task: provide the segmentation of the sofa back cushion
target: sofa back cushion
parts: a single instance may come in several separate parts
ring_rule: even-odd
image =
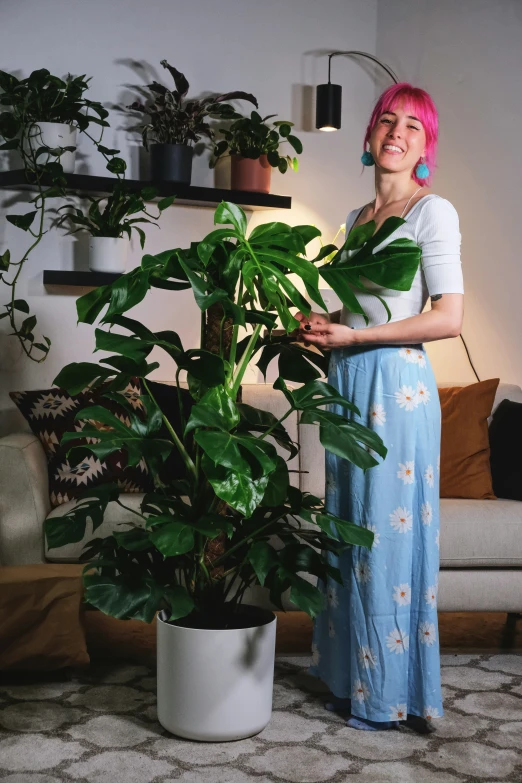
[[[488,418],[491,414],[499,379],[491,379],[461,387],[440,388],[439,393],[442,415],[442,428],[440,470],[440,497],[450,498],[494,499],[489,459],[490,453],[488,430]]]
[[[489,430],[491,455],[490,453],[490,461],[493,485],[493,489],[497,497],[522,501],[522,452],[520,446],[522,439],[522,402],[515,402],[508,399],[503,399],[495,410]]]
[[[51,506],[55,507],[79,497],[86,489],[105,483],[116,482],[122,491],[129,493],[145,492],[152,489],[153,484],[144,460],[133,467],[127,467],[127,454],[125,450],[116,451],[101,461],[89,452],[79,463],[66,457],[68,452],[74,445],[81,445],[81,440],[61,445],[62,436],[67,432],[80,432],[87,422],[74,420],[80,410],[95,405],[103,406],[125,423],[130,424],[126,408],[116,400],[103,396],[104,385],[93,390],[87,389],[74,396],[57,387],[42,390],[15,392],[9,394],[26,419],[33,432],[41,441],[48,460],[49,490]],[[140,399],[141,389],[138,382],[132,382],[119,393],[137,412],[143,408]],[[100,423],[99,428],[107,428]]]

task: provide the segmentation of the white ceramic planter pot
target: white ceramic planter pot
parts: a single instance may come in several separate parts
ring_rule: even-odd
[[[28,129],[28,135],[24,143],[24,151],[30,155],[31,149],[34,154],[40,147],[44,146],[52,148],[71,146],[76,147],[77,132],[77,128],[67,124],[48,122],[37,122]],[[52,160],[56,160],[61,163],[64,173],[74,173],[76,150],[65,152],[58,158],[52,158]],[[43,164],[46,160],[46,156],[44,155],[38,159],[38,163]]]
[[[157,678],[158,718],[163,727],[177,736],[200,741],[217,742],[239,740],[259,733],[268,723],[271,716],[275,652],[276,618],[272,612],[252,607],[260,624],[246,628],[223,630],[209,630],[181,627],[167,623],[163,612],[157,618]]]
[[[89,243],[89,267],[91,271],[113,273],[125,273],[127,253],[129,241],[127,237],[120,238],[106,237],[91,237]]]

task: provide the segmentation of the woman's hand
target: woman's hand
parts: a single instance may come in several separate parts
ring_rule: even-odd
[[[294,317],[300,322],[300,330],[306,324],[316,325],[323,324],[330,324],[330,319],[328,314],[317,313],[312,311],[309,316],[305,316],[302,312],[297,312]]]
[[[301,338],[308,344],[317,346],[318,348],[328,350],[353,345],[358,342],[355,330],[347,326],[335,323],[331,323],[326,319],[321,316],[318,317],[322,319],[319,323],[314,323],[308,322],[308,319],[301,320],[299,331]]]

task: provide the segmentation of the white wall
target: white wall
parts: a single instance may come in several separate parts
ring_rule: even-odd
[[[433,190],[453,202],[460,216],[465,292],[465,318],[463,332],[480,379],[499,377],[505,382],[522,384],[522,308],[520,302],[522,288],[520,194],[522,159],[520,136],[522,121],[522,3],[518,0],[395,0],[379,0],[377,32],[377,55],[390,65],[399,78],[424,88],[432,94],[440,112],[440,144],[439,163]],[[439,381],[474,380],[460,341],[456,339],[429,344],[428,349]]]
[[[337,60],[336,74],[344,87],[344,126],[341,133],[325,134],[313,130],[312,86],[326,80],[328,50],[354,48],[375,52],[377,0],[263,0],[263,4],[252,0],[150,0],[149,4],[134,0],[76,2],[69,0],[25,1],[3,0],[0,34],[0,68],[25,75],[42,66],[59,75],[69,72],[92,76],[91,97],[107,105],[128,102],[133,96],[124,84],[148,83],[150,75],[140,79],[128,63],[142,60],[155,70],[162,81],[171,77],[158,63],[164,57],[187,75],[194,97],[208,91],[246,90],[257,96],[261,112],[293,120],[304,147],[299,174],[274,174],[272,192],[293,196],[293,210],[252,212],[251,225],[270,220],[317,224],[328,242],[353,206],[372,197],[371,177],[361,178],[360,151],[362,135],[373,100],[373,76],[357,63]],[[58,293],[43,289],[42,269],[75,269],[75,239],[53,232],[49,233],[29,261],[18,294],[28,300],[43,332],[54,342],[48,360],[39,365],[17,356],[12,342],[2,341],[1,409],[10,406],[7,390],[48,387],[61,367],[67,362],[91,360],[93,328],[76,324],[74,293]],[[132,313],[154,329],[177,329],[186,347],[194,347],[198,342],[199,314],[190,292],[168,293],[156,291]],[[161,219],[161,231],[149,230],[146,251],[152,253],[200,239],[213,228],[213,210],[173,207]],[[139,151],[124,130],[123,115],[111,111],[111,128],[105,143],[118,147],[130,163],[129,177],[140,177]],[[29,238],[0,219],[0,252],[9,247],[16,258]],[[212,185],[214,173],[208,169],[206,156],[195,162],[193,184]],[[103,175],[104,161],[92,159],[90,146],[82,142],[82,170]],[[173,377],[173,367],[167,361],[154,376],[166,379]],[[136,265],[142,255],[138,246],[133,248],[130,266]],[[23,202],[9,211],[25,211]],[[9,199],[19,199],[19,194],[8,192]],[[7,301],[4,288],[0,302]]]
[[[522,328],[520,247],[522,236],[517,185],[520,174],[519,129],[522,109],[520,97],[522,5],[516,0],[440,0],[436,4],[421,0],[270,0],[223,0],[218,4],[209,0],[152,0],[147,4],[133,0],[74,2],[68,1],[3,0],[0,34],[0,68],[25,75],[42,66],[60,75],[69,71],[92,76],[91,96],[107,105],[128,102],[132,95],[126,84],[147,83],[128,64],[134,60],[149,64],[163,81],[170,78],[158,63],[164,57],[186,74],[194,96],[210,91],[241,89],[256,94],[261,111],[292,119],[305,148],[299,174],[274,175],[272,192],[293,195],[292,211],[251,212],[251,225],[276,218],[294,224],[315,222],[329,241],[350,209],[373,197],[371,172],[362,177],[359,159],[362,136],[375,94],[375,79],[380,90],[388,83],[369,63],[338,58],[333,61],[333,80],[343,84],[343,127],[340,133],[323,134],[313,130],[312,86],[326,80],[326,51],[355,48],[377,54],[402,77],[431,91],[441,113],[440,157],[434,190],[454,202],[461,219],[466,295],[464,334],[481,378],[499,376],[506,382],[522,383],[522,357],[518,342]],[[7,390],[48,387],[61,367],[71,361],[90,360],[93,346],[93,328],[76,324],[75,294],[46,291],[42,284],[42,269],[70,269],[85,261],[73,238],[50,232],[33,255],[21,281],[19,295],[26,298],[53,345],[49,359],[38,366],[18,356],[13,339],[0,339],[0,410],[11,406]],[[155,291],[133,314],[153,329],[176,328],[188,348],[197,345],[199,314],[189,291],[171,294]],[[152,253],[202,238],[212,228],[213,210],[173,206],[161,219],[161,231],[149,231],[146,251]],[[459,339],[428,345],[439,381],[474,380]],[[114,110],[106,143],[119,147],[130,164],[129,177],[140,177],[140,150],[125,131],[126,119]],[[7,247],[18,257],[28,238],[0,219],[0,253]],[[213,185],[213,175],[204,156],[195,161],[193,184]],[[104,165],[82,141],[82,170],[102,174]],[[19,193],[4,191],[0,207],[24,212]],[[173,378],[173,366],[165,361],[156,378]],[[134,246],[129,266],[137,265],[142,253]]]

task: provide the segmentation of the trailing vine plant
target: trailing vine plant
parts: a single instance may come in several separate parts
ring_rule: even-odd
[[[75,127],[92,141],[107,162],[107,169],[120,179],[125,176],[126,162],[117,156],[120,150],[107,148],[101,143],[104,129],[110,125],[107,121],[108,111],[99,103],[83,97],[91,81],[85,75],[61,79],[44,68],[32,72],[28,78],[20,79],[9,73],[0,70],[0,103],[2,107],[0,114],[0,150],[16,150],[21,158],[26,179],[36,194],[29,202],[32,208],[23,214],[11,214],[6,216],[7,221],[30,236],[32,240],[22,256],[15,260],[8,248],[0,256],[0,279],[10,290],[9,301],[3,305],[5,312],[0,313],[0,319],[7,318],[13,335],[18,339],[26,356],[37,363],[45,361],[52,341],[44,335],[39,342],[34,334],[38,318],[31,313],[27,300],[17,297],[16,289],[23,269],[31,254],[46,234],[45,219],[49,211],[48,204],[52,199],[65,197],[67,183],[60,158],[64,153],[74,151],[75,147],[68,146],[51,148],[43,144],[35,149],[30,140],[38,137],[38,122],[64,123]],[[88,132],[91,125],[100,127],[99,139],[94,137]]]

